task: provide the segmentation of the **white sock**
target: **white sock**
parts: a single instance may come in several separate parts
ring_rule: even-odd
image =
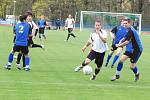
[[[30,66],[29,65],[25,65],[27,66],[23,68],[30,68]]]
[[[121,71],[116,71],[116,75],[120,75]]]
[[[10,61],[9,63],[8,61],[7,65],[11,65]]]

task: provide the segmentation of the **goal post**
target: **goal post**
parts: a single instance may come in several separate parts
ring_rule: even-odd
[[[94,24],[96,19],[100,19],[102,23],[104,29],[111,29],[116,26],[119,25],[121,19],[124,18],[129,18],[133,21],[131,22],[136,21],[137,21],[138,25],[136,26],[138,27],[137,30],[140,35],[141,33],[141,26],[142,14],[126,13],[119,13],[107,12],[103,12],[87,11],[81,11],[80,18],[80,31],[82,31],[84,29],[89,29],[94,27]]]

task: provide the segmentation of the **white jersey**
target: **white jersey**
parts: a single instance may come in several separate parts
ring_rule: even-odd
[[[74,26],[74,19],[72,18],[67,18],[65,22],[67,26],[67,28],[73,28]]]
[[[102,41],[99,36],[96,32],[92,32],[88,41],[88,42],[92,43],[92,50],[94,50],[96,52],[102,53],[106,51],[108,48],[107,49],[107,44]],[[100,33],[100,34],[103,38],[107,38],[107,32],[105,30],[101,30]]]
[[[33,29],[38,29],[38,27],[33,20],[32,22],[28,22],[32,28]]]

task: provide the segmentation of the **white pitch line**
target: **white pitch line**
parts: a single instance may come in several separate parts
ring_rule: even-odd
[[[131,88],[146,89],[150,89],[150,86],[146,86],[136,85],[127,85],[121,84],[117,85],[119,84],[114,85],[112,81],[112,84],[107,84],[109,83],[103,84],[105,83],[101,84],[102,83],[96,84],[91,84],[77,83],[66,83],[60,82],[62,83],[57,83],[43,82],[35,82],[29,81],[31,82],[27,81],[20,81],[18,82],[14,81],[0,81],[0,83],[8,83],[9,82],[9,84],[13,83],[17,83],[20,84],[18,83],[23,84],[30,84],[45,85],[53,85],[68,86],[80,86],[85,87],[83,86],[90,87],[103,87],[108,88],[112,87],[119,88]]]

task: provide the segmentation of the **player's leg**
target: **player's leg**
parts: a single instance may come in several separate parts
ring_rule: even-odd
[[[84,60],[82,64],[76,67],[74,71],[76,72],[80,71],[83,67],[87,65],[94,59],[95,59],[96,55],[95,56],[95,51],[92,50],[88,55],[86,59]]]
[[[68,41],[70,37],[71,34],[69,33],[71,33],[71,29],[69,27],[68,29],[68,35],[66,41]]]
[[[117,53],[115,54],[111,67],[112,69],[114,65],[118,59],[120,54],[121,54],[121,53],[123,49],[122,47],[118,47],[117,49]]]
[[[20,70],[21,68],[20,59],[21,61],[22,53],[20,51],[17,56],[17,59],[16,64],[18,69]]]
[[[22,51],[22,53],[25,57],[25,68],[24,66],[25,71],[29,71],[30,69],[30,59],[28,55],[29,49],[28,51],[28,46],[22,46],[21,53]]]
[[[23,67],[27,66],[25,64],[25,55],[24,54],[22,55]]]
[[[76,37],[73,33],[73,28],[71,28],[70,31],[70,35],[75,38]]]
[[[122,70],[124,61],[125,61],[130,57],[131,53],[127,52],[125,52],[124,55],[122,55],[116,69],[116,74],[111,80],[111,81],[115,81],[115,80],[120,78],[121,70]]]
[[[70,33],[71,36],[75,38],[76,36],[72,33]]]
[[[33,38],[29,38],[28,41],[28,46],[31,48],[42,48],[44,51],[44,48],[45,50],[44,45],[34,44],[33,40],[31,39]]]
[[[37,28],[35,31],[34,38],[37,36],[38,30]]]
[[[45,46],[43,45],[35,44],[31,44],[30,47],[33,48],[40,48],[44,50],[45,50]]]
[[[13,57],[15,52],[20,50],[19,46],[16,46],[16,44],[13,48],[13,49],[9,55],[8,58],[8,62],[5,67],[6,69],[10,70],[11,69],[11,65],[13,60]]]
[[[42,28],[42,35],[46,41],[46,37],[44,33],[45,28]]]
[[[136,65],[136,64],[138,60],[141,55],[141,52],[139,51],[133,51],[133,52],[132,56],[130,60],[131,64],[130,67],[133,72],[135,75],[135,82],[139,80],[139,76],[140,74],[137,66]]]
[[[32,43],[31,48],[42,48],[42,45],[37,44],[33,44]]]
[[[39,28],[39,38],[41,41],[41,32],[42,34],[41,28]]]
[[[13,60],[14,52],[11,52],[8,57],[8,62],[5,67],[6,69],[10,70],[11,69],[11,65]]]
[[[110,50],[109,54],[108,55],[106,60],[105,67],[107,67],[110,60],[114,52],[115,51]]]
[[[108,64],[115,50],[117,50],[117,46],[116,48],[115,44],[112,44],[111,48],[106,60],[105,66],[106,68]]]
[[[95,62],[96,66],[95,71],[91,78],[89,79],[91,80],[95,80],[96,77],[100,71],[101,67],[102,67],[105,54],[105,52],[103,53],[97,53],[96,56]]]
[[[17,60],[16,63],[19,64],[20,64],[21,56],[22,58],[22,53],[20,51],[17,56]]]

